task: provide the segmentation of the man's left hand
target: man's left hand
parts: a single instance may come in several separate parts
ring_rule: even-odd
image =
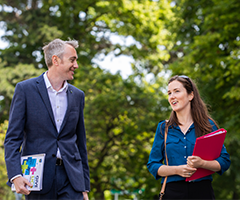
[[[88,193],[86,192],[82,192],[83,194],[83,200],[89,200],[88,195]]]

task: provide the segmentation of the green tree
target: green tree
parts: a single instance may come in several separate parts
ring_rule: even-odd
[[[0,19],[6,32],[3,39],[9,43],[8,47],[0,52],[1,63],[0,68],[4,74],[9,72],[8,76],[1,76],[1,81],[8,86],[2,88],[0,95],[4,98],[0,101],[3,112],[0,119],[7,118],[13,89],[16,83],[29,77],[36,76],[46,69],[41,48],[44,43],[58,37],[62,39],[73,38],[81,42],[78,50],[79,64],[80,69],[72,83],[86,92],[86,104],[85,113],[91,173],[91,181],[93,192],[89,194],[103,199],[103,191],[107,189],[130,190],[145,188],[149,192],[148,185],[152,185],[153,179],[146,169],[146,165],[157,122],[161,119],[165,119],[168,108],[165,100],[161,100],[163,96],[161,90],[163,82],[160,78],[155,84],[147,84],[144,80],[144,74],[150,72],[157,74],[163,69],[163,63],[168,61],[169,57],[167,50],[171,48],[171,43],[168,43],[169,34],[164,23],[172,17],[169,1],[135,0],[85,0],[79,1],[59,0],[49,1],[51,0],[13,1],[1,0],[1,14]],[[113,52],[116,56],[123,55],[131,55],[135,61],[132,65],[135,74],[124,81],[119,74],[112,75],[97,68],[93,62],[93,58],[100,58],[108,53]],[[134,41],[130,44],[120,43],[111,39],[111,35],[117,35],[124,41],[130,37]],[[15,70],[15,74],[9,73]]]
[[[43,69],[38,69],[38,70],[32,65],[18,63],[14,68],[4,67],[3,68],[4,63],[1,63],[0,64],[0,86],[1,84],[0,91],[0,123],[7,119],[8,119],[8,115],[11,101],[15,88],[15,85],[19,82],[23,80],[25,80],[41,74],[42,72],[43,74]],[[1,62],[1,58],[0,57],[0,62]]]
[[[4,191],[3,192],[3,188],[6,188],[7,177],[5,164],[4,157],[4,145],[3,145],[6,132],[8,123],[7,124],[7,120],[6,122],[0,125],[0,156],[1,154],[0,159],[1,157],[0,164],[0,184],[1,188],[0,193],[2,195]]]
[[[147,188],[148,183],[152,182],[153,178],[147,170],[146,165],[153,140],[158,120],[166,119],[166,112],[161,112],[166,103],[165,97],[160,90],[161,85],[157,84],[152,85],[145,82],[137,84],[134,80],[134,76],[130,77],[124,81],[119,74],[113,75],[108,72],[103,71],[99,68],[87,67],[80,69],[79,77],[76,82],[76,86],[84,90],[86,96],[85,113],[85,119],[87,135],[89,160],[91,179],[91,188],[96,199],[104,199],[104,190],[109,190],[114,189],[120,191],[124,191],[133,192],[137,190]]]
[[[0,56],[4,65],[0,67],[6,68],[10,70],[15,67],[18,63],[33,65],[36,69],[45,68],[42,51],[41,49],[44,43],[48,42],[55,38],[59,37],[63,39],[74,38],[80,42],[79,53],[80,66],[92,65],[93,58],[101,58],[111,52],[118,56],[123,54],[132,56],[136,61],[133,66],[134,70],[141,75],[145,69],[156,74],[163,69],[162,62],[166,62],[169,57],[167,49],[171,47],[171,43],[168,43],[168,32],[165,26],[165,22],[172,17],[169,2],[165,0],[160,2],[148,0],[109,0],[103,1],[99,0],[69,1],[58,0],[50,1],[51,0],[13,1],[1,0],[1,14],[0,19],[3,23],[2,27],[7,33],[1,38],[9,43],[8,47],[0,52]],[[133,42],[131,44],[121,43],[110,39],[114,35],[120,36],[124,41],[128,37],[132,38]],[[4,98],[2,104],[8,106],[4,101],[10,101],[2,94]],[[8,109],[6,108],[5,116],[8,116]]]
[[[0,198],[4,200],[10,200],[14,198],[14,195],[10,188],[6,184],[8,180],[7,174],[4,157],[4,143],[5,135],[7,130],[8,122],[6,119],[4,122],[0,124]]]
[[[171,64],[170,68],[174,74],[184,74],[188,75],[196,81],[203,97],[207,103],[211,105],[211,115],[218,121],[220,126],[228,130],[228,132],[225,144],[231,156],[232,163],[230,169],[222,176],[214,176],[214,188],[216,192],[216,199],[239,199],[240,195],[238,188],[240,179],[237,173],[239,165],[237,160],[239,156],[239,138],[240,134],[239,118],[240,100],[239,95],[240,83],[239,85],[240,65],[239,61],[240,57],[239,50],[240,41],[239,28],[240,28],[238,11],[240,7],[240,2],[236,0],[228,0],[219,1],[213,0],[209,1],[201,0],[194,0],[196,1],[186,0],[181,1],[175,0],[176,5],[172,8],[176,17],[176,21],[171,21],[171,28],[175,35],[175,44],[172,53],[177,59]]]

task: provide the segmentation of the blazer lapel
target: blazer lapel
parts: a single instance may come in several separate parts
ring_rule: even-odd
[[[44,81],[43,74],[40,76],[39,76],[36,82],[37,83],[37,87],[44,103],[50,116],[51,120],[55,127],[56,129],[56,126],[53,113],[51,106],[50,100],[47,92],[46,86]]]
[[[60,134],[62,130],[65,125],[71,109],[71,105],[74,105],[74,100],[73,96],[74,96],[73,92],[71,88],[71,86],[72,85],[68,84],[67,95],[67,109],[62,123],[60,129],[59,134]]]

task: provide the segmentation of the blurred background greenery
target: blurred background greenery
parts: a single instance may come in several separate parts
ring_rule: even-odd
[[[10,105],[16,83],[23,80],[40,75],[47,69],[43,57],[42,46],[56,37],[66,40],[70,37],[79,41],[78,56],[79,69],[71,83],[85,92],[86,97],[85,112],[85,118],[92,190],[89,194],[90,200],[105,199],[137,199],[155,199],[160,189],[160,181],[155,181],[153,177],[147,170],[146,166],[158,121],[169,118],[170,108],[167,101],[166,89],[168,77],[177,74],[185,74],[192,78],[196,83],[205,101],[209,106],[212,117],[224,128],[228,131],[225,144],[230,155],[232,163],[230,169],[221,176],[215,174],[213,183],[216,199],[240,199],[239,153],[240,149],[240,31],[240,0],[106,0],[7,0],[0,0],[0,28],[4,33],[1,39],[7,43],[7,47],[0,48],[0,199],[14,199],[14,195],[6,185],[7,177],[4,159],[4,148],[3,143],[7,128]],[[120,72],[113,73],[99,66],[99,62],[110,54],[116,57],[127,56],[131,58],[131,67],[132,73],[127,77],[123,77]],[[125,42],[130,38],[132,42]]]

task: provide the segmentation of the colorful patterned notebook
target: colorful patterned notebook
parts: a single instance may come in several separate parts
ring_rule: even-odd
[[[45,158],[45,154],[37,154],[33,155],[23,156],[21,158],[21,165],[23,177],[27,179],[33,186],[34,187],[28,187],[27,185],[27,189],[30,191],[40,191],[42,188],[42,180],[44,165]],[[12,184],[12,191],[16,191],[14,184]]]

